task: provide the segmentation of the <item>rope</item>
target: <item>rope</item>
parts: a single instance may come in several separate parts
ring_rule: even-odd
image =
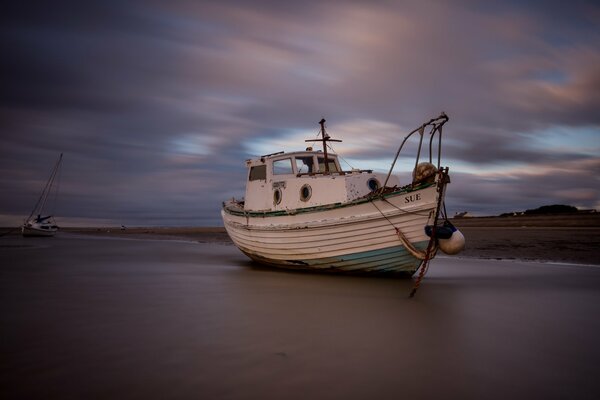
[[[372,199],[371,202],[374,206],[380,213],[390,224],[395,230],[399,239],[405,248],[416,258],[420,260],[426,260],[430,254],[432,250],[430,245],[428,245],[427,253],[423,252],[412,245],[412,244],[406,237],[399,228],[395,226],[391,220],[379,209]]]
[[[432,229],[432,233],[427,249],[425,257],[420,265],[420,269],[418,277],[408,298],[413,298],[421,283],[424,277],[429,265],[430,258],[429,256],[431,253],[432,248],[435,241],[435,224]]]
[[[390,224],[391,225],[395,228],[394,224],[392,222],[377,206],[374,202],[372,198],[370,201],[374,206],[380,213]]]
[[[381,198],[381,200],[387,203],[394,208],[395,208],[399,211],[405,214],[410,214],[423,216],[430,215],[430,211],[426,211],[426,210],[422,212],[416,211],[408,211],[401,208],[388,201],[386,198]]]
[[[339,154],[335,151],[335,150],[331,145],[327,144],[327,147],[333,151],[337,156],[340,159],[344,162],[352,169],[354,169],[354,166],[353,166],[345,159]]]
[[[61,165],[62,157],[62,153],[61,153],[57,167],[57,171],[55,174],[56,184],[54,188],[54,197],[52,203],[52,209],[50,214],[53,216],[55,215],[56,207],[57,207],[58,193],[59,193],[62,171]]]
[[[310,148],[311,147],[313,147],[315,145],[316,141],[320,140],[318,138],[319,134],[320,136],[321,131],[320,128],[317,132],[315,140],[311,142]]]
[[[436,252],[434,248],[435,240],[435,224],[434,224],[432,233],[428,245],[427,250],[423,252],[415,248],[405,236],[399,228],[395,227],[391,221],[379,208],[371,199],[371,202],[380,213],[394,228],[399,239],[407,250],[416,258],[422,261],[419,267],[420,269],[418,277],[412,290],[408,297],[413,298],[422,281],[428,268],[430,259]],[[438,210],[439,208],[439,202],[438,204]]]
[[[24,222],[29,221],[36,212],[40,213],[42,212],[48,197],[52,188],[53,183],[60,166],[62,159],[63,154],[61,153],[58,160],[54,166],[51,173],[50,177],[46,183],[42,192],[34,208],[31,213]]]
[[[397,234],[400,240],[407,250],[416,258],[420,260],[425,260],[428,258],[426,252],[420,250],[413,246],[410,242],[401,231],[399,228],[395,228]],[[428,247],[428,251],[430,250]]]
[[[446,203],[442,203],[444,195],[445,184],[444,180],[444,176],[447,172],[447,168],[446,171],[440,170],[439,171],[440,176],[439,179],[442,183],[439,189],[439,195],[431,233],[430,239],[426,253],[426,257],[421,264],[419,274],[411,292],[408,298],[413,298],[421,283],[421,282],[427,271],[430,259],[431,251],[436,240],[436,228],[441,206]]]

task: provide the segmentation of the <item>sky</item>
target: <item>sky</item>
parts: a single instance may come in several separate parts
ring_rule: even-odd
[[[219,226],[221,201],[243,197],[246,174],[244,160],[270,152],[304,150],[305,140],[317,136],[319,119],[326,118],[329,135],[342,141],[333,147],[351,167],[386,171],[406,133],[443,111],[451,118],[443,130],[442,164],[450,167],[451,180],[446,199],[449,215],[465,210],[475,215],[494,215],[552,204],[569,204],[585,209],[600,208],[600,6],[595,1],[301,1],[104,1],[98,2],[60,1],[30,2],[1,6],[0,164],[0,226],[20,224],[31,211],[59,154],[64,153],[56,215],[59,225]],[[394,171],[403,182],[409,183],[411,166],[407,156]]]

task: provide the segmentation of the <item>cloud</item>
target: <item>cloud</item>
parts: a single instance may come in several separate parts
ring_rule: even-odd
[[[0,73],[6,78],[0,97],[0,181],[5,195],[0,200],[0,213],[24,213],[58,153],[65,152],[64,209],[70,216],[146,220],[151,215],[181,222],[189,218],[217,223],[220,200],[243,192],[245,158],[274,151],[299,149],[316,133],[318,119],[326,117],[331,135],[344,140],[335,150],[364,169],[368,160],[390,161],[404,134],[444,110],[451,118],[445,129],[444,159],[458,174],[449,198],[461,209],[476,209],[482,213],[537,206],[554,199],[594,208],[598,203],[597,181],[584,175],[596,160],[600,127],[600,49],[600,9],[594,2],[574,1],[566,8],[562,3],[464,2],[305,2],[301,4],[267,1],[247,2],[103,2],[83,5],[75,2],[12,6],[3,14]],[[535,177],[530,173],[515,173],[515,169],[541,172]],[[571,177],[560,181],[569,188],[557,186],[555,177]]]
[[[537,207],[541,204],[569,204],[582,208],[593,208],[597,206],[597,202],[600,197],[600,178],[596,177],[594,172],[600,169],[600,159],[589,159],[577,161],[565,162],[560,165],[552,164],[530,166],[526,165],[522,167],[500,173],[489,173],[477,174],[464,172],[451,174],[452,182],[448,189],[447,202],[450,212],[461,211],[465,209],[482,215],[523,210]]]

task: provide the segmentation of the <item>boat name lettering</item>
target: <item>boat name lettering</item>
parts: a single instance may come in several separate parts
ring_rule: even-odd
[[[280,181],[278,182],[273,182],[272,184],[272,188],[274,189],[281,188],[285,189],[286,187],[286,181]]]
[[[405,197],[405,203],[408,203],[421,200],[421,195],[420,193],[418,194],[410,195]]]

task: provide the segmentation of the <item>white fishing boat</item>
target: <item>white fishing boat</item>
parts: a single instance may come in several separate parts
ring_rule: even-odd
[[[51,208],[54,209],[58,192],[58,180],[62,159],[62,153],[59,158],[55,165],[47,182],[34,208],[29,216],[25,221],[22,227],[22,234],[27,237],[36,236],[41,236],[45,237],[54,236],[59,229],[55,221],[53,209],[51,215],[43,216],[48,204],[49,197],[54,197],[49,200],[53,203]]]
[[[449,118],[443,113],[438,117],[426,122],[405,137],[387,174],[355,169],[344,171],[340,166],[338,155],[328,150],[328,142],[340,142],[327,135],[324,119],[320,121],[320,140],[323,146],[322,151],[316,151],[309,147],[305,151],[281,152],[247,160],[248,176],[244,200],[232,199],[223,203],[222,216],[226,230],[237,247],[252,260],[272,266],[297,269],[314,269],[322,271],[392,273],[411,275],[423,264],[434,257],[438,248],[454,254],[464,247],[464,237],[446,221],[443,204],[446,186],[449,182],[448,167],[440,167],[442,128]],[[391,172],[405,143],[415,132],[420,138],[412,182],[403,186]],[[429,161],[419,162],[424,140],[429,133]],[[438,153],[437,166],[433,164],[432,149],[437,146]],[[437,143],[432,139],[438,134]]]

